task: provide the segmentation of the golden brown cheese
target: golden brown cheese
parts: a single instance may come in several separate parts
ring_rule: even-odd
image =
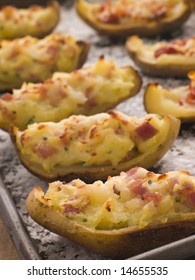
[[[137,65],[147,74],[152,76],[173,77],[186,77],[188,72],[195,70],[195,38],[191,37],[184,39],[171,41],[169,42],[161,41],[154,44],[145,44],[143,40],[137,36],[132,36],[127,40],[126,47],[130,55]]]
[[[13,95],[7,93],[1,96],[0,101],[0,127],[8,131],[12,125],[16,126],[21,130],[27,127],[28,124],[35,122],[52,121],[56,122],[73,114],[82,114],[89,115],[107,110],[115,106],[120,102],[136,94],[141,86],[141,79],[134,69],[130,67],[125,67],[117,68],[114,61],[106,61],[102,56],[95,64],[90,67],[85,67],[71,73],[55,73],[51,79],[47,80],[43,83],[35,84],[31,83],[27,84],[23,84],[22,88],[17,90],[13,90]]]
[[[13,6],[5,6],[0,9],[0,39],[14,39],[19,37],[23,37],[27,35],[30,35],[34,37],[43,37],[48,34],[54,29],[57,24],[59,20],[59,7],[58,2],[54,1],[49,3],[47,7],[42,7],[37,5],[30,7],[27,9],[20,9]]]
[[[99,32],[111,36],[126,36],[132,34],[138,34],[141,36],[155,36],[164,33],[169,33],[182,25],[188,18],[191,12],[190,2],[183,0],[174,0],[170,1],[166,0],[161,1],[155,0],[141,0],[137,1],[133,0],[104,1],[101,3],[90,3],[84,0],[77,0],[77,11],[83,20]]]
[[[187,75],[191,80],[189,85],[179,87],[171,89],[167,89],[157,84],[149,84],[145,91],[144,98],[144,102],[145,108],[148,113],[157,113],[161,115],[171,114],[176,117],[180,119],[184,122],[194,121],[195,117],[195,72],[191,72]]]
[[[43,39],[39,39],[29,36],[11,41],[5,40],[0,41],[0,90],[5,90],[20,87],[24,81],[29,82],[41,82],[52,76],[53,73],[57,71],[65,72],[69,72],[81,66],[84,62],[87,56],[88,50],[88,46],[86,43],[77,41],[74,37],[62,35],[63,34],[51,34]]]
[[[57,181],[50,184],[48,189],[45,195],[40,187],[34,188],[30,193],[26,202],[27,209],[31,217],[42,226],[79,244],[99,254],[112,258],[126,258],[147,251],[188,236],[194,233],[195,229],[195,177],[191,177],[187,171],[174,171],[162,174],[156,174],[140,167],[136,167],[126,172],[122,172],[119,176],[113,177],[109,177],[105,183],[99,180],[92,184],[88,184],[78,179],[69,182],[69,183]]]
[[[40,176],[54,178],[67,175],[73,173],[82,175],[82,173],[89,173],[91,177],[99,175],[106,176],[110,174],[116,173],[120,170],[129,169],[129,165],[134,165],[138,162],[144,166],[151,166],[160,159],[174,141],[179,131],[179,121],[172,117],[167,116],[163,119],[157,115],[148,115],[144,118],[130,117],[114,110],[109,112],[97,114],[92,116],[74,115],[57,123],[47,122],[29,125],[27,129],[22,132],[16,128],[12,131],[14,139],[21,161],[33,172]]]

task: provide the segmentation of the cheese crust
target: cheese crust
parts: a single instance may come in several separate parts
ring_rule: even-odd
[[[26,36],[27,35],[31,35],[31,36],[40,38],[45,36],[51,32],[55,28],[59,21],[60,15],[59,6],[57,2],[53,1],[48,4],[47,7],[37,6],[39,5],[29,7],[28,9],[20,9],[13,6],[5,6],[0,9],[0,39],[13,39]]]
[[[85,61],[88,51],[88,44],[84,42],[79,42],[73,37],[60,34],[53,34],[49,35],[43,39],[39,39],[29,36],[11,41],[5,40],[0,41],[0,90],[6,90],[20,87],[24,81],[29,82],[41,82],[52,76],[53,73],[57,71],[65,72],[69,72],[81,66]]]
[[[29,123],[50,121],[57,122],[73,114],[81,114],[90,115],[105,111],[115,106],[120,102],[134,95],[139,91],[141,84],[141,79],[136,71],[130,67],[125,67],[117,68],[114,61],[106,61],[102,56],[95,64],[90,67],[85,67],[70,73],[55,73],[51,79],[47,80],[43,83],[35,84],[31,83],[22,85],[22,89],[14,90],[12,95],[7,93],[1,96],[0,101],[0,127],[8,131],[12,125],[16,126],[21,130],[25,129]]]

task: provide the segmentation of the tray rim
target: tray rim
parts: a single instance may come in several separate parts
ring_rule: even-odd
[[[12,240],[22,260],[41,260],[41,258],[36,247],[35,246],[26,229],[24,223],[14,202],[8,189],[4,183],[1,174],[0,177],[0,213],[3,220],[10,234]]]

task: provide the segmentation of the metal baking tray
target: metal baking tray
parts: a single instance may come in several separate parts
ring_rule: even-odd
[[[71,260],[83,259],[94,260],[99,260],[104,258],[88,251],[66,239],[48,231],[33,221],[29,216],[26,209],[25,204],[26,199],[29,193],[35,186],[39,185],[46,189],[47,183],[32,175],[23,167],[18,158],[12,143],[8,134],[0,129],[0,213],[6,223],[15,245],[22,259],[45,259],[60,260],[64,259]],[[91,48],[88,59],[86,64],[91,64],[97,61],[98,57],[103,54],[106,58],[115,60],[118,66],[130,65],[136,67],[128,55],[124,45],[124,41],[111,41],[106,37],[100,36],[92,29],[85,24],[77,15],[74,8],[74,1],[66,1],[61,8],[61,20],[56,31],[75,36],[79,39],[87,40],[91,42]],[[153,171],[158,172],[167,172],[171,170],[188,170],[195,176],[194,146],[195,138],[195,124],[186,124],[181,127],[180,134],[173,146],[158,164],[154,166]],[[132,259],[184,259],[195,256],[195,235],[186,238],[163,246],[136,256],[130,258]],[[187,84],[188,80],[150,78],[144,75],[140,71],[143,81],[143,86],[141,92],[136,96],[118,105],[117,109],[129,115],[136,115],[140,117],[144,116],[146,113],[143,106],[143,90],[148,83],[155,82],[171,87]],[[193,31],[195,24],[195,15],[193,13],[182,29],[173,34],[171,38],[182,38],[193,35]]]

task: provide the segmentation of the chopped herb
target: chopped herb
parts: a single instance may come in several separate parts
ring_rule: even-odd
[[[47,140],[48,138],[49,137],[43,136],[43,140]]]
[[[12,111],[13,114],[16,114],[16,111]]]
[[[4,25],[0,25],[0,30],[4,29]]]
[[[118,127],[119,129],[122,128],[121,124],[119,122]]]
[[[148,183],[150,185],[154,182],[151,180],[149,180]]]
[[[87,222],[87,218],[83,218],[83,222]]]
[[[175,202],[180,202],[181,200],[179,196],[175,196]]]
[[[111,150],[106,153],[110,154],[112,153],[112,152]]]
[[[65,149],[63,150],[68,151],[68,148],[66,147],[63,148]]]
[[[31,124],[35,122],[35,116],[33,116],[28,120],[27,125]]]

